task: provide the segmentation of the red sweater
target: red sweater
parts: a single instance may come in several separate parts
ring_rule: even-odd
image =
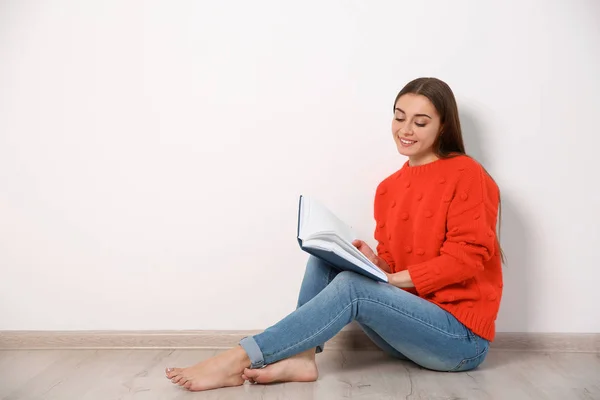
[[[438,160],[425,165],[410,167],[407,161],[402,168],[379,184],[375,197],[374,210],[376,224],[377,254],[389,264],[394,273],[408,269],[415,287],[412,292],[448,311],[473,332],[486,339],[493,340],[495,335],[495,322],[499,308],[503,285],[500,252],[496,234],[496,228],[499,200],[499,190],[495,183],[476,161],[466,156],[459,156],[452,158]]]

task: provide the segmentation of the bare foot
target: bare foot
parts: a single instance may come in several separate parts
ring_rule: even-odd
[[[239,346],[234,348],[188,368],[166,368],[166,377],[176,384],[192,391],[200,391],[232,386],[241,386],[244,382],[242,375],[244,369],[250,365],[250,361],[245,351]]]
[[[253,369],[245,368],[243,374],[243,378],[254,382],[262,384],[278,382],[312,382],[317,380],[318,376],[318,371],[315,359],[315,350],[311,349],[292,357],[288,358],[267,366],[261,369]]]

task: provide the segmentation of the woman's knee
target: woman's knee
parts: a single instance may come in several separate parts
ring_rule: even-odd
[[[354,272],[350,271],[343,271],[338,273],[334,280],[333,279],[332,284],[334,284],[341,290],[356,294],[361,293],[365,290],[365,287],[376,282],[364,276]]]
[[[311,257],[307,263],[303,285],[326,287],[332,286],[329,290],[333,293],[344,294],[348,294],[354,297],[363,292],[362,288],[370,283],[376,282],[352,271],[338,271],[325,262],[315,257]]]
[[[343,281],[350,284],[358,284],[373,283],[376,282],[362,275],[352,271],[341,271],[336,277],[337,280]]]

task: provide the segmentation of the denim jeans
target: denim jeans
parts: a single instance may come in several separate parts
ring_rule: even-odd
[[[308,261],[300,292],[297,309],[279,322],[259,334],[242,339],[240,344],[248,354],[253,368],[260,368],[313,348],[318,352],[322,351],[325,342],[333,337],[345,326],[355,320],[375,344],[388,354],[401,359],[408,359],[425,368],[438,371],[464,371],[473,369],[483,362],[489,349],[489,342],[473,333],[449,313],[436,305],[411,293],[386,283],[380,283],[353,272],[346,271],[340,272],[321,260],[311,256]]]

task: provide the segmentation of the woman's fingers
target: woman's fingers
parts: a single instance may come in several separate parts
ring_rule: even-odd
[[[360,240],[354,240],[352,243],[358,250],[366,256],[369,260],[375,264],[377,264],[377,257],[374,252],[364,241]]]
[[[360,251],[364,254],[366,250],[367,251],[370,250],[368,246],[364,241],[360,240],[356,240],[351,243]]]

